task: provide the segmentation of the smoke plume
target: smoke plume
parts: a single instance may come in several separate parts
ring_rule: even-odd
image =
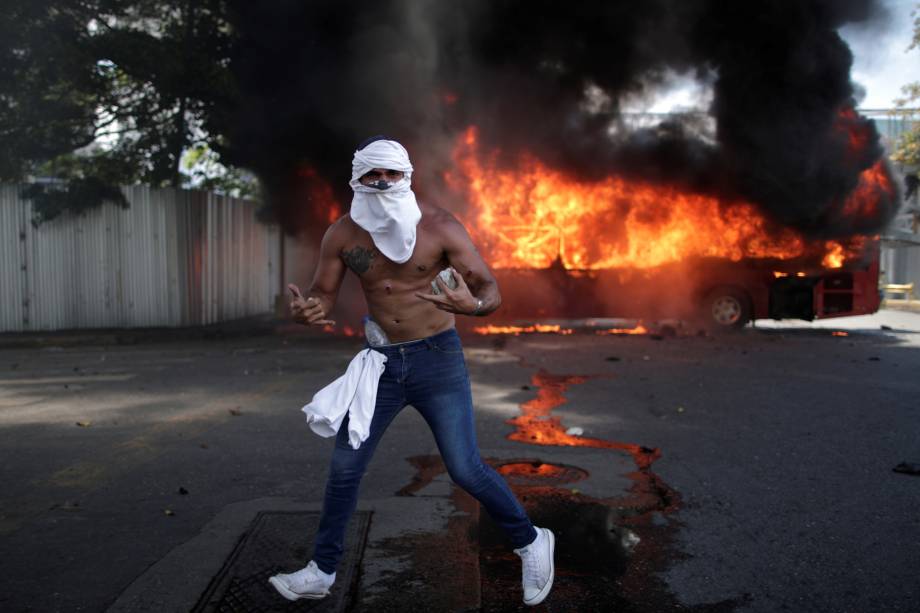
[[[848,23],[871,23],[881,12],[873,0],[751,0],[743,3],[708,0],[585,1],[561,4],[551,0],[382,0],[375,3],[289,0],[269,3],[239,2],[235,9],[239,40],[233,61],[243,100],[232,144],[240,162],[256,170],[265,183],[278,217],[284,224],[324,226],[326,212],[304,197],[305,184],[320,177],[331,186],[337,199],[347,206],[351,155],[357,143],[373,134],[384,133],[405,143],[416,166],[417,189],[426,199],[444,200],[443,171],[451,167],[451,149],[466,126],[478,125],[482,149],[500,150],[499,163],[511,164],[524,151],[577,178],[594,179],[612,174],[672,184],[724,198],[751,200],[771,219],[813,237],[834,237],[879,231],[895,213],[896,198],[882,199],[869,216],[846,217],[843,204],[863,173],[883,156],[878,136],[871,122],[851,112],[855,104],[850,72],[853,56],[837,30]],[[699,118],[676,117],[652,127],[635,128],[623,112],[624,101],[651,94],[675,74],[691,77],[711,88],[713,135],[698,129]]]

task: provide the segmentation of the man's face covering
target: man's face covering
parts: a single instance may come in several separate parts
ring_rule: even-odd
[[[381,139],[372,142],[354,153],[352,175],[349,183],[354,192],[350,214],[355,223],[370,233],[376,247],[387,258],[399,264],[408,261],[413,252],[416,241],[416,227],[422,216],[411,186],[412,167],[406,149],[396,141]],[[385,173],[370,184],[362,183],[361,178],[376,168],[403,172],[402,177],[392,182],[398,175]]]
[[[382,172],[374,168],[359,179],[363,185],[376,188],[382,190],[388,189],[394,185],[404,177],[405,173],[401,171],[389,169],[384,169]]]

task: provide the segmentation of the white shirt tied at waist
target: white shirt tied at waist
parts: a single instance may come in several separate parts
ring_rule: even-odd
[[[317,434],[323,437],[331,437],[337,434],[346,414],[349,418],[348,429],[349,443],[353,449],[358,449],[367,438],[374,412],[380,376],[384,371],[387,358],[384,354],[368,348],[359,352],[352,360],[343,375],[316,393],[311,402],[302,408],[311,429]]]

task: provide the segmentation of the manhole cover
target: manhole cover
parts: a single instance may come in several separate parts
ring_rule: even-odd
[[[358,510],[353,515],[345,534],[345,552],[337,570],[336,581],[329,596],[320,600],[301,600],[291,602],[283,598],[268,582],[269,577],[280,572],[290,573],[304,567],[309,560],[313,547],[313,539],[317,530],[320,516],[318,512],[260,512],[218,573],[211,582],[192,613],[244,613],[295,612],[306,611],[323,612],[342,611],[347,606],[356,568],[360,560],[366,536],[370,513]]]
[[[572,466],[545,463],[538,461],[530,461],[528,462],[511,462],[499,465],[496,470],[505,477],[508,482],[514,485],[551,485],[575,482],[585,478],[589,475],[585,470]]]

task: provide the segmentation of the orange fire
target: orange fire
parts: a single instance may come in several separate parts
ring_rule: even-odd
[[[610,268],[649,268],[693,257],[721,257],[736,261],[746,258],[774,258],[784,260],[812,254],[823,247],[810,245],[795,231],[775,227],[750,202],[729,202],[663,185],[656,185],[610,176],[597,182],[583,182],[571,179],[528,154],[522,155],[517,169],[501,169],[495,162],[498,151],[488,155],[479,151],[477,127],[469,127],[454,150],[455,170],[444,175],[449,186],[466,195],[471,205],[465,214],[467,223],[477,234],[477,238],[495,268],[546,268],[558,260],[566,269],[587,270]],[[878,187],[888,180],[882,164],[865,171],[858,187],[845,204],[845,214],[870,215]],[[847,258],[859,254],[858,247],[828,240],[823,246],[824,267],[840,268]]]
[[[550,414],[558,407],[567,403],[565,392],[572,385],[583,383],[592,377],[574,375],[568,376],[554,375],[541,370],[533,376],[531,382],[537,389],[537,397],[520,404],[522,414],[505,422],[517,428],[506,437],[510,440],[539,445],[574,446],[622,450],[632,454],[639,468],[648,468],[661,454],[659,449],[650,449],[639,445],[567,434],[560,417]]]
[[[566,471],[561,467],[552,464],[544,463],[535,463],[527,462],[525,463],[516,463],[504,464],[497,469],[498,473],[504,475],[511,475],[521,477],[558,478],[566,475]]]
[[[648,329],[640,323],[635,328],[613,328],[605,330],[600,330],[596,331],[596,335],[640,335],[648,333]]]
[[[826,241],[827,252],[822,261],[822,265],[827,268],[841,268],[846,258],[846,255],[843,246],[833,241]]]
[[[303,166],[298,171],[298,176],[306,183],[309,202],[307,208],[322,212],[325,219],[330,224],[336,221],[342,214],[342,210],[329,183],[322,179],[315,169],[310,166]]]
[[[849,333],[844,331],[832,331],[832,336],[841,337],[845,337],[849,336]]]
[[[341,328],[341,334],[347,337],[353,337],[357,335],[357,331],[350,326],[346,325]],[[337,331],[335,327],[331,325],[327,324],[322,327],[322,332],[328,333],[335,334]]]
[[[846,200],[843,211],[844,216],[852,218],[872,218],[878,214],[879,192],[885,193],[889,199],[895,193],[890,178],[882,162],[878,161],[873,166],[861,173],[857,186]]]
[[[559,325],[551,324],[538,324],[526,326],[515,326],[511,325],[505,326],[501,326],[489,324],[485,326],[478,326],[473,328],[474,332],[481,335],[493,335],[504,334],[517,336],[523,333],[552,333],[564,335],[572,334],[573,330],[569,328],[563,328]]]

